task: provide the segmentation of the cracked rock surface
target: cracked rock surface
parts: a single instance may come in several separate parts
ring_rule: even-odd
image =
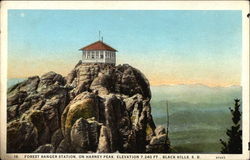
[[[9,88],[7,96],[7,152],[10,153],[106,153],[118,152],[123,153],[165,153],[169,152],[169,140],[164,128],[155,126],[151,112],[151,107],[150,103],[151,95],[150,86],[148,81],[144,75],[138,70],[127,64],[115,66],[108,64],[87,64],[79,62],[71,72],[65,77],[54,72],[48,72],[40,77],[36,76],[32,77]]]

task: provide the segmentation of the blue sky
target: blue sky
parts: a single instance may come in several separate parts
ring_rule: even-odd
[[[118,50],[117,62],[122,64],[127,63],[132,65],[141,70],[149,79],[154,84],[181,83],[200,83],[210,85],[222,85],[239,84],[240,80],[242,43],[242,32],[241,11],[201,11],[155,10],[10,10],[8,13],[8,58],[9,62],[8,77],[16,77],[36,75],[40,75],[48,71],[53,70],[64,75],[69,72],[82,56],[78,49],[88,44],[98,40],[98,31],[100,30],[105,42]]]

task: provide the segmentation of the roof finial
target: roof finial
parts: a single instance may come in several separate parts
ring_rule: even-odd
[[[103,36],[102,38],[102,43],[103,41]]]

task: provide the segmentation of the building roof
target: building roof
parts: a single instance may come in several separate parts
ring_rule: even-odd
[[[96,41],[98,42],[95,42],[84,47],[78,50],[83,50],[87,51],[94,50],[102,50],[115,51],[116,53],[117,50],[108,45],[101,41]]]

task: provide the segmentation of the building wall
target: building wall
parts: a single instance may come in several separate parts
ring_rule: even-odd
[[[116,53],[111,51],[83,51],[82,56],[83,63],[110,63],[115,64],[116,62]]]

